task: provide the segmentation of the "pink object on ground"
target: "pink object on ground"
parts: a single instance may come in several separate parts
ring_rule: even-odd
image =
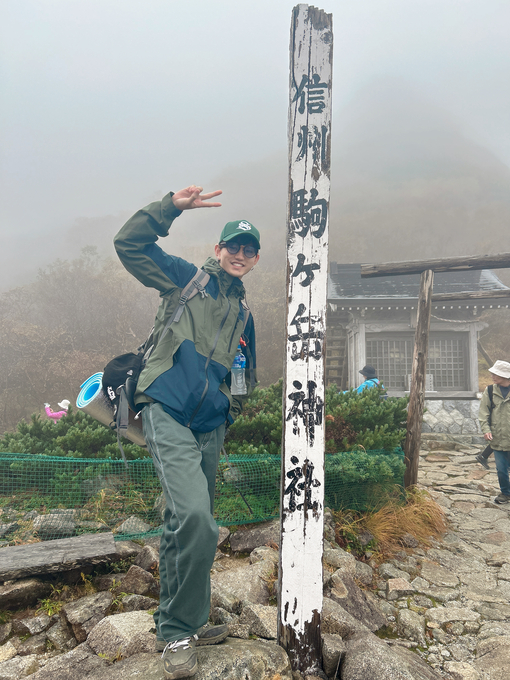
[[[46,406],[45,409],[47,416],[52,419],[55,422],[64,416],[67,415],[67,410],[57,411],[59,412],[53,412],[53,411],[50,406]]]

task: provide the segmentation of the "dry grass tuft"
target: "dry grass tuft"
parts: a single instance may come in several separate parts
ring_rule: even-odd
[[[420,542],[426,545],[431,539],[440,538],[446,531],[446,521],[443,509],[434,501],[426,491],[415,488],[411,488],[406,491],[406,499],[405,503],[400,502],[395,499],[391,499],[379,510],[364,517],[363,525],[374,537],[377,544],[377,550],[386,556],[402,549],[402,539],[405,534],[410,534]]]
[[[351,511],[337,511],[333,513],[336,523],[335,534],[336,542],[344,549],[357,555],[359,559],[364,559],[365,552],[369,550],[377,561],[388,558],[405,547],[404,535],[409,534],[424,545],[428,545],[431,539],[439,539],[446,530],[446,520],[443,510],[424,489],[411,488],[406,491],[403,499],[401,491],[386,498],[384,505],[377,510],[368,511],[363,514]]]

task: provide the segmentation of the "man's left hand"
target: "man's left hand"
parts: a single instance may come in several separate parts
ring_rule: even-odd
[[[204,188],[194,185],[188,187],[173,194],[172,199],[175,207],[181,210],[185,210],[197,208],[212,207],[221,207],[221,203],[217,202],[206,202],[215,197],[222,194],[221,189],[207,194],[201,194]]]

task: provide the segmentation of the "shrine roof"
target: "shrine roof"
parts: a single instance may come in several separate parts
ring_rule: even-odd
[[[420,274],[410,274],[368,278],[361,278],[361,264],[339,264],[331,261],[328,278],[328,300],[386,300],[390,301],[403,300],[418,300],[420,280]],[[510,289],[504,285],[491,269],[435,273],[434,278],[434,293],[487,292],[487,299],[490,299],[493,292]]]

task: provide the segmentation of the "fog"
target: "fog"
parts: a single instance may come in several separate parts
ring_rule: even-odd
[[[256,222],[267,236],[282,235],[285,216],[289,38],[292,1],[208,0],[4,0],[0,4],[1,167],[0,288],[23,284],[52,259],[76,256],[81,245],[95,244],[106,251],[115,231],[134,210],[168,192],[193,183],[224,190],[223,210],[193,216],[175,231],[177,247],[214,243],[218,230],[227,219],[246,218]],[[334,46],[333,86],[332,257],[340,261],[381,260],[396,254],[405,257],[490,251],[509,251],[510,187],[510,4],[505,0],[328,0],[318,6],[333,14]],[[418,253],[411,246],[396,251],[386,236],[419,231]],[[373,247],[378,234],[386,247]],[[445,248],[436,241],[442,235],[446,240]]]

